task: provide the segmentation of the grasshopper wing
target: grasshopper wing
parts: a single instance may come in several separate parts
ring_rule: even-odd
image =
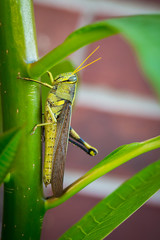
[[[52,175],[51,182],[53,194],[54,197],[58,197],[62,194],[63,190],[63,181],[64,171],[66,156],[68,145],[69,134],[71,115],[72,107],[70,102],[68,101],[66,101],[60,114],[57,120],[57,129],[56,146],[53,155],[53,160]]]

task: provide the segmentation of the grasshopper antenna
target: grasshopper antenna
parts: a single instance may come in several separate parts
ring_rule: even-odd
[[[92,53],[94,53],[98,50],[100,46],[98,46],[95,50],[90,53],[92,54],[89,54],[89,56],[75,69],[73,73],[74,74],[87,67],[88,66],[101,59],[101,57],[84,66],[82,67],[81,67],[87,60],[88,59],[94,54]]]

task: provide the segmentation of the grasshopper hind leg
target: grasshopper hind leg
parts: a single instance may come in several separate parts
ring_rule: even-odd
[[[97,149],[93,147],[82,139],[74,129],[70,127],[70,131],[69,136],[70,136],[69,141],[80,148],[87,153],[92,156],[93,156],[97,155],[98,151]]]

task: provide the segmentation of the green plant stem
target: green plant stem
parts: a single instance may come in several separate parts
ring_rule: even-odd
[[[58,198],[50,198],[45,201],[45,206],[46,210],[57,206],[64,202],[81,190],[89,184],[97,179],[107,173],[126,162],[137,156],[155,149],[160,148],[160,136],[153,138],[146,141],[137,143],[133,143],[126,145],[120,147],[114,151],[105,158],[102,161],[80,178],[66,188],[62,196]]]
[[[44,203],[42,195],[41,168],[41,152],[40,129],[32,137],[30,133],[35,124],[41,122],[39,85],[38,86],[16,78],[19,72],[23,76],[27,77],[27,63],[36,61],[38,57],[37,52],[33,14],[32,0],[16,0],[18,1],[0,0],[0,71],[1,89],[2,104],[3,122],[3,131],[7,130],[13,127],[22,126],[24,127],[21,143],[17,154],[13,168],[11,172],[9,181],[4,185],[4,205],[3,214],[2,237],[3,240],[32,239],[40,239],[42,221],[44,214]]]

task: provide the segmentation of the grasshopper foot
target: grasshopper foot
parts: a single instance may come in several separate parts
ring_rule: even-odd
[[[36,129],[37,129],[37,124],[33,129],[31,133],[29,134],[33,135],[34,134]]]

